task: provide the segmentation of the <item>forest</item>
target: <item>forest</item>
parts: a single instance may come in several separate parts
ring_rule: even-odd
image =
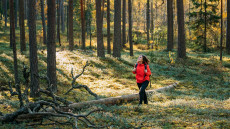
[[[85,128],[120,128],[147,129],[196,128],[220,128],[226,129],[230,127],[230,0],[0,0],[0,128],[67,128],[74,128],[78,129]],[[137,77],[141,76],[141,80]]]

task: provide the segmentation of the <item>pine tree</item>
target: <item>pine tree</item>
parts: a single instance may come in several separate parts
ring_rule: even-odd
[[[193,47],[197,50],[203,50],[205,53],[207,50],[207,45],[206,41],[207,37],[206,38],[207,33],[212,27],[216,27],[219,22],[220,16],[217,15],[218,7],[218,1],[220,0],[208,0],[204,1],[196,0],[192,0],[193,7],[190,9],[190,13],[188,14],[190,18],[190,22],[188,24],[193,33],[196,38],[192,41],[194,46]]]

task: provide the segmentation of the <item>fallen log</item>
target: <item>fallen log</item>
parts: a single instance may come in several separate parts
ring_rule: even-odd
[[[89,101],[77,103],[70,104],[68,107],[64,107],[67,108],[64,110],[71,109],[81,109],[92,105],[99,104],[110,105],[119,104],[123,102],[134,101],[132,100],[137,100],[139,99],[139,95],[137,92],[136,94],[126,95],[125,95],[114,97],[102,99]],[[179,84],[177,83],[173,83],[175,84],[172,84],[168,86],[153,90],[149,90],[145,92],[148,94],[152,94],[158,92],[166,91],[174,88]]]

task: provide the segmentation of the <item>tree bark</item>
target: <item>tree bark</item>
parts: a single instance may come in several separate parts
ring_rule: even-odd
[[[147,4],[146,13],[147,27],[147,43],[148,49],[150,49],[150,45],[149,38],[150,40],[149,36],[150,37],[149,35],[150,23],[150,4],[149,0],[147,0]]]
[[[121,49],[123,47],[124,48],[125,47],[126,39],[126,0],[123,0],[123,8],[122,12],[123,10],[122,15],[122,24],[123,22],[122,27],[123,25],[122,30],[122,44]]]
[[[116,57],[120,58],[121,56],[120,49],[121,51],[120,45],[121,47],[120,43],[121,45],[121,0],[115,0],[114,3],[115,14],[114,15],[114,36],[113,51],[113,56]]]
[[[14,17],[14,5],[13,0],[10,0],[10,31],[11,29],[10,34],[11,39],[10,41],[12,45],[13,49],[13,53],[14,65],[14,72],[15,84],[19,84],[18,72],[17,59],[17,52],[16,48],[15,35],[15,27],[14,23],[15,25],[14,20],[15,20]]]
[[[172,4],[173,6],[173,1],[171,0],[167,0],[167,11],[168,25],[167,40],[168,40],[167,43],[167,51],[172,51],[173,47],[173,9]]]
[[[44,7],[44,0],[40,0],[41,8],[41,16],[42,20],[43,32],[43,44],[47,44],[46,41],[47,43],[46,38],[46,24],[45,20]]]
[[[154,22],[153,17],[153,2],[151,2],[151,14],[150,14],[151,16],[150,20],[151,18],[150,23],[150,30],[151,36],[151,40],[153,40],[153,20]]]
[[[69,5],[67,5],[67,14],[66,12],[67,16],[67,20],[66,24],[67,28],[67,41],[69,41]]]
[[[24,16],[24,0],[19,0],[20,5],[19,3],[20,8],[19,6],[20,9],[19,14],[19,19],[20,23],[19,21],[20,27],[20,48],[21,52],[26,51],[25,35],[25,31]]]
[[[205,17],[204,22],[205,26],[204,35],[204,52],[207,52],[207,45],[206,41],[207,37],[206,34],[207,36],[207,21],[206,23],[207,19],[207,11],[206,7],[207,9],[206,5],[207,7],[206,3],[207,5],[206,0],[205,1],[204,5],[205,11]]]
[[[119,104],[123,102],[138,100],[139,99],[139,95],[137,92],[136,94],[126,95],[114,97],[102,99],[89,101],[77,103],[70,104],[67,108],[72,109],[80,109],[93,105],[97,104],[101,104],[110,105]],[[145,92],[148,94],[153,94],[157,92],[161,92],[173,89],[174,88],[179,84],[175,83],[174,84],[164,87],[154,90],[150,90]]]
[[[56,68],[56,54],[55,33],[55,29],[56,17],[55,15],[56,11],[55,4],[55,0],[48,0],[48,4],[47,2],[48,8],[48,18],[47,33],[48,31],[47,40],[47,76],[50,80],[50,83],[52,84],[52,88],[51,86],[53,92],[57,92],[57,85]]]
[[[65,31],[65,22],[64,9],[64,1],[62,0],[60,0],[60,5],[61,11],[60,9],[61,13],[61,28],[63,34]]]
[[[110,31],[110,0],[107,0],[107,54],[111,54],[111,47],[110,40],[111,42]]]
[[[226,41],[226,45],[227,53],[230,54],[230,0],[227,0],[227,28]]]
[[[132,39],[133,41],[132,36],[132,23],[133,25],[132,20],[132,0],[128,0],[128,7],[129,21],[129,37],[130,51],[130,56],[133,56],[133,42]]]
[[[34,0],[29,0],[28,8],[30,13],[28,13],[29,31],[29,38],[30,56],[30,68],[31,74],[30,93],[31,97],[38,97],[39,95],[39,81],[37,77],[36,77],[38,74],[38,67],[37,50],[36,32],[36,1]]]
[[[103,29],[102,31],[103,24],[103,20],[101,6],[102,8],[101,1],[102,0],[96,0],[96,17],[97,33],[97,56],[100,57],[105,57],[104,49],[103,38]]]
[[[84,6],[84,0],[80,0],[81,10],[81,27],[82,31],[81,29],[82,34],[81,39],[82,37],[82,49],[85,50],[85,28],[86,30],[85,25],[85,19]]]
[[[184,58],[182,59],[186,58],[186,52],[185,37],[184,22],[184,9],[183,0],[177,0],[177,13],[178,29],[178,50],[177,57],[180,58]]]
[[[5,29],[7,26],[7,0],[4,0],[4,8],[5,12],[4,10],[5,20]]]
[[[222,49],[223,37],[223,0],[221,0],[221,32],[220,45],[220,61],[222,61],[222,51],[223,47]]]
[[[15,28],[17,28],[17,24],[18,16],[17,11],[18,13],[18,0],[15,0]]]
[[[69,16],[68,14],[69,18],[68,16],[69,23],[68,27],[69,33],[68,31],[69,37],[68,35],[69,39],[69,49],[72,51],[74,47],[73,31],[73,0],[69,0]]]
[[[61,21],[60,16],[60,0],[57,0],[57,39],[59,42],[59,46],[61,46],[61,42],[60,33],[60,19]]]

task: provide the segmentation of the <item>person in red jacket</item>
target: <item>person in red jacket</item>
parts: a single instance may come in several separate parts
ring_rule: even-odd
[[[144,100],[144,104],[148,104],[147,98],[145,90],[147,87],[149,83],[150,79],[151,72],[148,63],[149,65],[149,61],[146,56],[142,55],[140,55],[137,60],[137,63],[136,63],[132,72],[134,73],[132,74],[136,74],[136,81],[138,86],[140,90],[139,92],[139,96],[140,100],[139,101],[139,105],[141,105],[143,100]]]

